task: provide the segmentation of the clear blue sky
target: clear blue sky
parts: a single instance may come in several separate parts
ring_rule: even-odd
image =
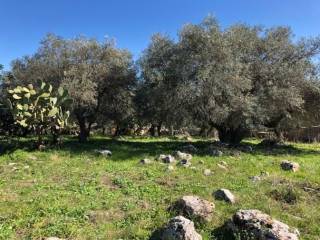
[[[1,26],[0,41],[0,63],[4,64],[7,71],[12,60],[27,54],[31,54],[39,47],[39,42],[47,33],[51,32],[67,38],[71,38],[80,34],[101,39],[106,35],[116,38],[117,45],[122,48],[126,48],[133,52],[136,59],[142,50],[146,47],[152,34],[156,32],[166,33],[175,37],[178,29],[185,23],[198,23],[210,13],[217,17],[222,26],[226,27],[234,23],[244,22],[250,24],[260,24],[264,26],[286,25],[291,26],[297,37],[304,36],[316,36],[320,34],[320,0],[0,0],[0,22]]]

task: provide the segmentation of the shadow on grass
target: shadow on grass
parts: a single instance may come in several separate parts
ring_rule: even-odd
[[[224,154],[224,156],[246,153],[252,155],[292,155],[296,156],[308,154],[320,154],[319,150],[297,148],[292,145],[287,145],[272,147],[261,146],[258,144],[246,143],[236,146],[228,146],[217,142],[213,142],[209,140],[202,140],[191,142],[178,140],[162,141],[155,141],[154,140],[144,142],[133,139],[127,140],[119,140],[107,138],[93,138],[86,143],[79,143],[76,137],[67,137],[60,148],[54,147],[48,147],[48,150],[56,149],[78,155],[81,154],[95,154],[93,150],[100,149],[107,149],[111,151],[115,157],[118,161],[138,157],[148,156],[153,157],[159,154],[171,154],[173,151],[180,150],[185,146],[191,144],[197,148],[197,152],[192,154],[199,156],[209,156],[209,149],[220,149]],[[22,139],[18,139],[7,142],[0,139],[0,154],[8,154],[12,153],[18,149],[22,149],[31,152],[35,151],[33,139],[29,138],[24,138]]]

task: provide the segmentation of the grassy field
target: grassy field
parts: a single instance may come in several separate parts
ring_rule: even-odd
[[[244,143],[251,145],[255,151],[249,153],[243,152],[239,153],[232,149],[222,149],[225,154],[221,157],[212,157],[205,154],[210,142],[205,140],[195,140],[192,144],[199,149],[198,153],[193,155],[192,164],[195,168],[175,167],[175,171],[167,171],[167,165],[156,162],[149,165],[139,165],[139,160],[146,157],[152,159],[162,153],[170,153],[186,144],[186,142],[164,138],[158,139],[135,139],[129,138],[119,141],[97,137],[86,144],[80,144],[70,138],[61,149],[49,149],[44,152],[32,151],[28,150],[26,142],[10,152],[0,156],[0,239],[41,239],[51,236],[69,239],[148,239],[154,230],[167,222],[175,213],[168,210],[172,203],[183,195],[197,195],[215,203],[215,212],[212,222],[195,226],[198,232],[206,239],[223,239],[219,234],[219,228],[239,209],[259,209],[288,224],[299,229],[302,239],[320,239],[320,166],[319,144],[293,144],[292,147],[269,150],[257,147],[258,141],[249,140]],[[212,192],[220,188],[229,188],[239,200],[233,205],[213,199]],[[302,167],[297,173],[282,171],[278,164],[284,159],[296,161]],[[99,148],[112,150],[113,156],[108,158],[95,155],[94,150]],[[257,182],[250,181],[249,176],[259,175],[261,171],[267,171],[270,175]],[[221,169],[217,164],[224,160],[228,166],[226,170]],[[210,176],[204,176],[203,171],[208,168],[214,173]]]

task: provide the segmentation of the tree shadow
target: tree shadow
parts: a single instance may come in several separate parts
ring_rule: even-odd
[[[66,137],[62,145],[59,147],[52,146],[47,148],[48,151],[57,149],[77,155],[83,154],[92,155],[96,155],[95,150],[100,149],[107,149],[111,151],[115,157],[110,159],[117,159],[117,161],[125,160],[135,157],[153,157],[162,154],[170,154],[174,151],[181,150],[183,151],[183,147],[191,144],[198,150],[193,154],[197,156],[210,156],[210,149],[222,150],[224,156],[233,156],[244,153],[252,155],[263,155],[267,156],[274,155],[290,155],[297,156],[307,154],[320,154],[319,150],[306,149],[298,148],[292,145],[285,145],[270,147],[263,146],[258,144],[245,142],[239,145],[230,145],[219,143],[221,142],[206,140],[200,140],[193,142],[177,140],[163,141],[148,141],[144,142],[135,140],[136,139],[123,140],[107,138],[93,138],[85,143],[79,143],[77,137]],[[7,142],[0,139],[0,154],[9,154],[19,149],[22,149],[29,152],[37,151],[34,147],[32,138],[24,138],[22,139],[17,139],[10,142]]]

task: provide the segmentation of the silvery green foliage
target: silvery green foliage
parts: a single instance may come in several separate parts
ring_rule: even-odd
[[[319,97],[319,92],[313,81],[316,78],[314,72],[315,67],[312,58],[320,51],[320,38],[297,41],[293,41],[293,35],[290,29],[286,27],[278,27],[267,29],[260,27],[253,27],[242,24],[234,25],[225,29],[221,29],[216,20],[210,17],[198,25],[190,24],[183,27],[179,34],[179,40],[175,42],[166,38],[170,51],[163,47],[163,42],[153,40],[142,59],[142,71],[146,79],[144,88],[151,92],[149,102],[155,112],[165,112],[164,119],[177,111],[183,112],[183,116],[199,126],[206,125],[217,129],[221,140],[225,142],[238,143],[250,130],[259,127],[268,127],[277,130],[284,122],[302,115],[306,108],[306,102],[315,102]],[[169,101],[164,104],[159,102],[159,94],[167,93]],[[166,97],[160,95],[160,99],[166,99]],[[154,102],[160,107],[154,108]],[[156,111],[163,108],[167,111]],[[161,89],[168,89],[168,91],[161,91]],[[174,96],[173,101],[169,96]],[[172,102],[174,107],[170,109]],[[308,94],[313,96],[307,98]],[[157,55],[151,52],[155,51]]]

